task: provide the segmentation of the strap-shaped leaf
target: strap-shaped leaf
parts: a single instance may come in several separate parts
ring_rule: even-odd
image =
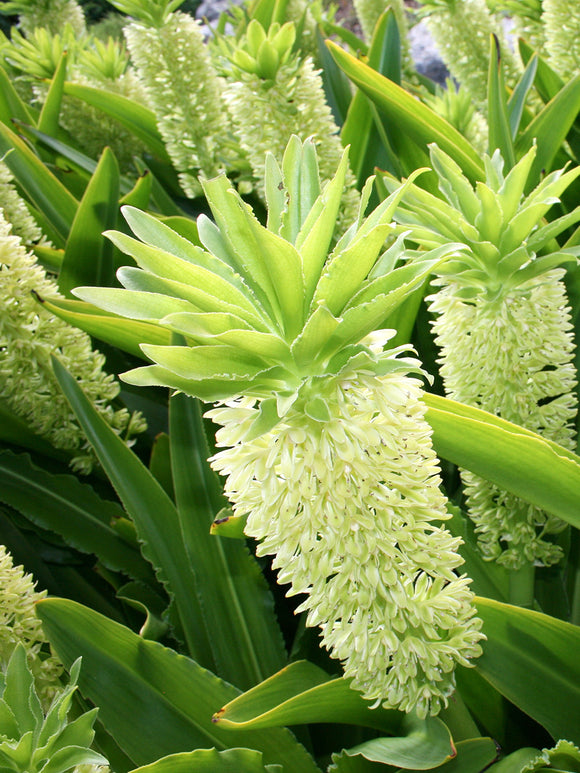
[[[23,101],[17,93],[11,80],[3,67],[0,65],[0,121],[10,126],[12,121],[16,119],[30,125],[34,125],[35,121],[28,107]]]
[[[220,750],[214,749],[198,749],[194,751],[171,755],[165,757],[151,764],[135,769],[130,773],[190,773],[194,771],[200,773],[250,773],[282,773],[282,769],[277,766],[264,765],[262,753],[255,750],[242,748]]]
[[[552,169],[553,163],[580,111],[580,73],[573,77],[528,125],[518,138],[515,144],[516,155],[521,155],[530,148],[533,143],[537,142],[538,152],[530,173],[528,185],[528,190],[539,181],[543,173]]]
[[[185,336],[200,338],[217,335],[233,330],[251,330],[250,326],[240,317],[233,314],[223,312],[205,313],[175,313],[161,319],[160,324],[167,325],[177,332],[181,333]]]
[[[113,527],[114,521],[125,516],[123,510],[114,503],[101,499],[89,485],[80,483],[73,475],[53,475],[34,465],[27,454],[17,455],[4,450],[0,455],[0,500],[20,512],[33,523],[43,528],[61,535],[68,544],[84,553],[95,554],[107,569],[124,572],[133,578],[150,582],[154,580],[151,570],[138,551],[121,538]]]
[[[482,618],[487,639],[483,647],[483,654],[475,663],[478,672],[503,695],[547,729],[554,738],[563,738],[580,745],[580,728],[578,724],[580,713],[580,664],[577,655],[580,644],[580,628],[551,616],[479,597],[476,601],[478,614]]]
[[[39,117],[37,128],[39,131],[50,135],[54,135],[58,132],[59,126],[59,117],[62,100],[64,83],[66,78],[68,52],[64,50],[53,77]]]
[[[580,489],[580,458],[566,449],[532,432],[479,409],[469,407],[433,394],[426,394],[423,399],[428,406],[427,419],[432,426],[434,447],[440,456],[493,482],[503,490],[510,491],[525,500],[565,520],[576,527],[580,527],[580,515],[578,509],[578,493]]]
[[[401,134],[405,134],[425,150],[429,143],[435,142],[457,161],[468,178],[472,180],[483,179],[485,175],[482,163],[476,151],[464,137],[446,121],[394,83],[346,52],[339,46],[331,41],[327,41],[327,45],[336,61],[348,76],[400,130]]]
[[[64,94],[75,97],[102,111],[120,123],[142,141],[150,152],[159,159],[170,164],[171,162],[157,128],[155,114],[147,108],[133,100],[110,91],[67,81],[64,86]]]
[[[490,35],[490,52],[487,95],[488,109],[488,124],[489,128],[488,147],[489,156],[496,150],[499,149],[509,168],[515,166],[515,156],[511,128],[508,115],[506,86],[504,79],[499,42],[495,35]]]
[[[103,235],[103,231],[114,226],[117,220],[120,190],[120,178],[118,165],[111,149],[105,148],[95,171],[80,202],[66,243],[62,265],[58,279],[59,290],[66,296],[70,296],[72,289],[80,285],[109,286],[114,282],[113,256],[113,246]]]
[[[113,738],[137,765],[149,764],[167,755],[199,748],[215,748],[222,750],[232,746],[232,733],[212,723],[211,718],[217,707],[224,705],[236,697],[238,691],[193,661],[155,642],[145,640],[124,627],[74,602],[60,599],[41,601],[37,608],[47,635],[62,661],[68,666],[81,653],[83,666],[79,677],[80,691],[99,707],[99,718]],[[287,730],[273,729],[235,735],[237,744],[263,752],[265,762],[281,764],[285,770],[307,773],[321,773],[312,758]]]
[[[320,183],[317,172],[318,166],[313,140],[307,140],[302,144],[296,135],[292,135],[285,150],[282,165],[288,200],[288,205],[283,215],[283,224],[280,235],[292,244],[296,244],[300,232],[305,222],[321,193]]]
[[[37,210],[44,216],[60,241],[58,246],[63,246],[67,238],[77,210],[78,202],[22,140],[4,124],[0,122],[0,155],[11,171],[26,196]]]
[[[209,452],[200,407],[197,401],[180,393],[170,399],[170,417],[171,461],[177,506],[185,545],[195,569],[198,593],[203,609],[209,636],[220,675],[232,684],[242,689],[250,688],[285,665],[286,655],[281,633],[275,616],[273,599],[256,560],[243,542],[222,539],[209,534],[216,513],[225,503],[220,482],[208,463]]]
[[[113,431],[96,412],[76,382],[57,360],[53,359],[54,372],[84,431],[126,510],[133,520],[141,543],[143,556],[153,565],[158,578],[174,600],[190,653],[201,663],[214,668],[213,658],[203,623],[203,616],[195,591],[196,584],[194,571],[184,545],[177,512],[173,503],[151,474],[138,458]]]

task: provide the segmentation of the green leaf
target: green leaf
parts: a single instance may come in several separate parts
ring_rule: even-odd
[[[170,417],[171,460],[178,512],[185,546],[196,575],[196,587],[219,674],[237,687],[247,689],[285,665],[286,654],[274,611],[274,603],[257,563],[244,543],[211,535],[210,530],[216,511],[225,504],[221,484],[207,462],[209,454],[199,402],[180,393],[170,399]]]
[[[75,83],[67,82],[64,86],[64,93],[77,98],[102,111],[120,123],[142,141],[148,150],[155,156],[166,163],[171,164],[163,141],[158,131],[154,112],[133,100],[114,93],[108,90],[100,89]]]
[[[263,773],[272,768],[264,765],[262,753],[251,749],[234,748],[222,751],[214,749],[199,749],[192,752],[173,755],[163,758],[149,765],[135,769],[130,773],[194,773],[246,773]]]
[[[348,76],[376,105],[397,128],[401,135],[406,135],[426,152],[429,144],[433,142],[454,158],[468,178],[473,181],[485,178],[484,169],[478,154],[468,141],[446,121],[401,88],[346,52],[331,40],[327,44],[335,60]]]
[[[159,579],[175,601],[190,653],[203,664],[214,665],[208,642],[202,636],[202,615],[195,591],[195,575],[185,548],[178,515],[173,503],[148,470],[96,412],[74,380],[57,360],[52,359],[55,374],[67,399],[126,510],[133,519],[142,547],[142,554],[153,566]]]
[[[491,481],[503,489],[507,490],[580,528],[580,514],[578,510],[578,493],[580,489],[580,457],[530,431],[485,412],[433,394],[425,394],[423,398],[428,407],[426,417],[433,430],[433,443],[438,455]]]
[[[26,105],[17,93],[11,80],[3,67],[0,65],[0,121],[10,126],[14,118],[28,124],[34,124],[35,121]]]
[[[503,695],[545,728],[555,738],[565,738],[577,744],[580,742],[580,727],[577,720],[580,715],[580,663],[577,655],[580,645],[580,628],[541,613],[478,597],[476,603],[487,639],[483,646],[483,654],[475,663],[476,670]]]
[[[114,521],[124,516],[122,509],[114,503],[101,499],[89,485],[80,483],[73,475],[53,475],[32,464],[29,455],[17,455],[7,451],[0,451],[0,500],[14,508],[35,524],[61,535],[69,545],[82,552],[97,555],[104,565],[113,571],[121,571],[136,579],[151,581],[153,577],[149,567],[140,554],[119,536],[112,527]]]
[[[489,135],[488,140],[488,150],[490,157],[498,148],[509,169],[513,167],[516,162],[512,137],[512,132],[508,117],[507,98],[500,51],[499,42],[495,35],[490,35],[490,60],[489,64],[487,98]]]
[[[528,764],[538,756],[539,750],[531,747],[525,747],[517,750],[490,767],[486,769],[485,773],[522,773]]]
[[[66,463],[71,461],[73,454],[69,452],[59,449],[55,449],[50,443],[40,436],[32,432],[27,422],[19,417],[0,399],[0,440],[5,443],[41,453],[42,455],[54,458]]]
[[[221,750],[232,746],[232,733],[215,725],[210,718],[217,707],[226,704],[236,696],[237,690],[191,660],[155,642],[144,640],[126,628],[74,602],[61,599],[49,599],[38,603],[37,609],[48,637],[66,667],[80,653],[84,662],[78,682],[81,692],[99,707],[99,718],[113,738],[138,766],[149,764],[164,756],[199,748],[214,747]],[[235,736],[235,744],[262,751],[265,763],[280,763],[286,770],[304,773],[320,773],[312,759],[288,731],[276,730],[241,732]]]
[[[252,729],[309,723],[344,723],[370,727],[393,735],[401,732],[405,715],[398,711],[381,708],[371,709],[360,693],[350,687],[348,681],[342,678],[334,678],[312,663],[302,660],[292,663],[260,684],[231,701],[215,714],[213,720],[217,725],[229,728],[238,732],[243,729]],[[445,727],[440,721],[435,722]]]
[[[554,161],[579,113],[580,109],[580,73],[573,77],[528,125],[518,138],[515,144],[515,151],[517,156],[523,155],[535,142],[537,146],[537,154],[528,179],[528,190],[535,186],[543,175],[552,169]]]
[[[507,105],[511,134],[513,141],[517,137],[526,100],[528,93],[534,82],[538,65],[538,56],[534,55],[527,64],[525,70],[520,77],[511,95],[508,100]]]
[[[66,244],[62,266],[58,279],[59,290],[70,298],[72,288],[83,285],[104,286],[110,285],[114,282],[113,248],[110,242],[102,236],[104,231],[116,225],[119,206],[120,182],[118,165],[110,148],[105,148],[95,171],[79,204]]]
[[[37,126],[38,131],[48,135],[55,135],[59,129],[59,118],[62,100],[64,83],[66,78],[67,62],[68,52],[64,50],[51,82],[50,87],[42,108]]]
[[[424,720],[417,719],[411,715],[406,715],[402,721],[402,730],[404,734],[398,737],[373,739],[345,751],[350,755],[360,755],[372,762],[376,762],[386,765],[393,765],[404,768],[414,768],[418,770],[424,770],[440,766],[456,755],[456,750],[447,727],[439,719],[430,717]]]
[[[77,210],[78,202],[21,139],[4,124],[0,124],[0,157],[4,156],[4,162],[10,169],[25,195],[36,209],[40,211],[54,230],[61,246],[65,244]]]

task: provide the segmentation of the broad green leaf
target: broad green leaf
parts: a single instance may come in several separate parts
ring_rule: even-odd
[[[195,591],[195,575],[183,542],[178,515],[173,503],[148,470],[96,412],[75,381],[55,358],[53,364],[55,374],[84,431],[126,510],[133,519],[142,547],[142,553],[155,569],[157,576],[175,602],[190,653],[202,664],[214,665],[208,641],[204,639],[202,623],[203,618]]]
[[[130,206],[142,209],[146,209],[149,207],[153,185],[153,175],[146,169],[137,179],[132,189],[123,195],[119,202],[119,206]]]
[[[107,569],[123,572],[134,578],[150,582],[154,580],[151,570],[138,551],[121,538],[112,526],[114,521],[124,516],[122,509],[114,503],[101,499],[89,485],[80,483],[73,475],[53,475],[32,464],[29,455],[17,455],[7,451],[0,451],[0,500],[20,512],[33,523],[43,528],[61,535],[68,544],[84,553],[95,554]]]
[[[539,755],[539,750],[531,747],[526,747],[517,750],[490,767],[484,773],[522,773],[526,766],[534,760]]]
[[[37,298],[45,307],[54,314],[98,339],[140,358],[144,358],[141,348],[142,343],[161,345],[169,345],[171,338],[170,332],[157,325],[138,320],[129,319],[105,312],[84,302],[73,300],[51,301]]]
[[[242,729],[273,727],[306,723],[329,723],[334,722],[366,726],[394,735],[405,734],[405,715],[398,711],[381,708],[371,709],[360,693],[350,687],[347,680],[331,676],[314,664],[307,661],[296,661],[252,689],[242,694],[215,714],[213,720],[216,724],[236,730],[236,734]],[[434,720],[434,725],[442,729],[446,726],[439,720]],[[448,741],[450,734],[444,730]],[[417,729],[423,723],[419,719]]]
[[[74,295],[82,300],[107,312],[136,320],[155,322],[168,315],[180,312],[195,312],[200,310],[188,301],[160,293],[135,291],[118,288],[80,287],[74,289]]]
[[[171,163],[163,141],[158,131],[155,115],[152,111],[135,101],[109,91],[75,83],[67,82],[64,86],[65,94],[75,97],[102,111],[120,123],[142,141],[147,148],[154,156],[167,163]]]
[[[222,751],[214,749],[199,749],[191,752],[172,755],[163,758],[149,765],[135,769],[130,773],[266,773],[273,767],[264,765],[262,753],[251,749],[235,748]]]
[[[491,414],[433,394],[426,394],[423,399],[428,407],[426,417],[433,430],[433,443],[438,455],[487,479],[505,489],[578,527],[580,526],[580,513],[578,509],[578,494],[580,490],[580,458],[571,452],[531,432]]]
[[[487,639],[483,646],[483,654],[475,663],[476,670],[503,695],[545,728],[555,738],[564,738],[576,744],[580,743],[580,664],[578,657],[580,642],[580,627],[537,612],[478,597],[476,603]]]
[[[543,175],[552,169],[554,161],[579,113],[580,109],[580,73],[570,80],[530,123],[517,139],[515,146],[516,155],[521,156],[536,142],[538,150],[528,181],[528,190],[535,186]]]
[[[397,128],[425,150],[430,143],[436,142],[438,146],[454,158],[468,178],[473,181],[485,178],[485,173],[481,161],[476,151],[466,139],[446,121],[401,88],[346,52],[331,40],[327,44],[336,61],[348,76],[376,105]]]
[[[235,735],[213,723],[211,718],[216,706],[224,705],[233,699],[238,691],[192,660],[154,642],[144,640],[126,628],[74,602],[61,599],[49,599],[38,603],[37,609],[47,636],[66,667],[80,654],[83,661],[78,685],[82,693],[99,707],[99,718],[113,738],[137,765],[149,764],[165,756],[198,748],[225,749],[235,744],[262,752],[266,764],[282,764],[285,770],[303,773],[320,773],[312,758],[287,730],[274,729],[265,731],[240,732]]]
[[[480,773],[487,772],[489,764],[497,758],[498,752],[495,741],[490,738],[474,738],[456,744],[456,755],[450,760],[436,767],[437,773]],[[376,762],[372,762],[360,756],[356,757],[350,756],[352,750],[345,750],[339,755],[333,755],[333,763],[330,767],[328,773],[388,773],[401,773],[401,768],[408,773],[417,773],[425,769],[425,765],[432,767],[429,763],[428,755],[424,756],[423,767],[410,767],[406,764],[401,766],[402,758],[397,766]],[[495,767],[489,769],[495,771]]]
[[[439,719],[431,717],[423,720],[407,714],[403,719],[401,725],[402,735],[388,738],[382,737],[368,741],[345,751],[350,755],[359,755],[372,762],[376,762],[386,765],[393,765],[407,769],[425,770],[441,766],[456,755],[456,750],[448,729]]]
[[[35,730],[42,715],[42,710],[34,688],[34,678],[27,664],[27,654],[23,643],[18,643],[15,648],[6,667],[4,678],[5,686],[2,697],[9,706],[18,727],[19,733],[22,737],[28,732]]]
[[[353,96],[349,81],[333,60],[326,46],[318,26],[316,30],[317,48],[326,99],[332,113],[337,126],[342,126],[346,118],[349,106]]]
[[[225,504],[221,484],[207,462],[209,454],[199,402],[179,393],[170,399],[170,417],[171,460],[178,512],[185,546],[196,575],[196,586],[219,674],[240,689],[247,689],[281,668],[286,663],[286,654],[274,611],[273,600],[256,561],[244,543],[210,535],[210,529],[217,510]]]
[[[50,135],[54,135],[58,132],[59,126],[59,118],[62,100],[64,83],[66,78],[67,64],[68,52],[64,50],[53,77],[39,117],[38,123],[36,128],[41,132]]]
[[[72,289],[81,285],[110,286],[114,280],[113,255],[113,245],[103,237],[103,231],[116,226],[119,204],[120,186],[118,165],[110,148],[105,148],[95,171],[80,202],[66,243],[63,261],[58,280],[59,290],[66,296],[70,297]]]
[[[490,35],[490,55],[488,75],[487,103],[489,132],[488,143],[488,152],[491,157],[498,148],[509,170],[516,164],[511,128],[508,115],[506,91],[498,39],[494,35]]]
[[[48,221],[59,239],[61,247],[65,244],[77,210],[78,202],[21,139],[4,124],[0,124],[0,157],[4,157],[4,162],[10,169],[18,184],[32,204]]]

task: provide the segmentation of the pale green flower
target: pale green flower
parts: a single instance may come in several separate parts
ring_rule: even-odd
[[[103,371],[104,355],[92,349],[89,336],[49,313],[34,298],[52,300],[60,298],[56,285],[36,262],[34,256],[26,251],[19,238],[11,234],[11,227],[0,211],[0,398],[10,410],[27,422],[31,430],[44,437],[57,448],[72,450],[75,455],[72,464],[77,469],[89,473],[94,463],[93,453],[52,372],[50,356],[54,353],[75,377],[102,416],[120,435],[129,438],[146,428],[140,414],[131,414],[125,409],[115,410],[110,403],[119,395],[119,384]]]
[[[206,177],[214,176],[224,168],[225,162],[222,156],[224,139],[227,133],[226,116],[218,77],[210,61],[199,23],[187,14],[176,12],[168,15],[161,26],[153,27],[139,21],[132,21],[125,29],[127,44],[150,107],[156,114],[158,127],[168,152],[178,172],[181,185],[185,193],[192,198],[201,192],[197,178],[200,173]]]
[[[446,515],[445,499],[441,492],[438,463],[430,443],[431,430],[424,418],[420,381],[398,372],[379,377],[369,372],[346,368],[336,376],[305,381],[302,389],[325,401],[329,416],[326,422],[308,415],[308,400],[297,400],[279,424],[254,440],[243,439],[260,412],[260,404],[248,397],[232,400],[206,414],[223,427],[216,435],[217,445],[228,447],[214,456],[211,465],[226,478],[225,491],[237,515],[248,514],[246,534],[260,541],[258,555],[274,555],[273,568],[278,570],[278,582],[290,586],[287,595],[306,594],[297,611],[307,613],[307,626],[320,626],[322,644],[343,663],[345,675],[367,699],[406,711],[436,714],[454,690],[454,667],[480,655],[478,624],[467,577],[454,574],[463,561],[457,551],[460,542],[440,526]]]
[[[25,647],[29,667],[34,677],[36,688],[43,703],[47,707],[55,694],[61,687],[60,678],[63,668],[58,659],[49,653],[41,623],[36,614],[35,607],[36,602],[45,597],[47,592],[35,592],[35,584],[31,575],[26,573],[22,566],[14,566],[12,557],[4,545],[0,544],[0,668],[3,673],[17,645],[21,643]]]
[[[580,5],[573,0],[543,0],[542,9],[542,20],[544,24],[546,42],[545,46],[549,56],[548,62],[564,80],[568,80],[578,73],[580,66]]]
[[[436,43],[441,56],[454,79],[469,91],[477,107],[481,108],[487,103],[487,85],[490,50],[490,36],[495,33],[501,44],[502,63],[507,83],[513,83],[517,80],[519,69],[518,63],[504,36],[501,24],[490,12],[484,0],[420,0],[428,28]]]
[[[3,13],[19,14],[18,26],[28,37],[35,29],[43,28],[53,34],[59,33],[66,24],[71,26],[77,36],[81,36],[86,30],[85,20],[82,7],[76,0],[10,0],[4,3]]]
[[[227,55],[232,64],[226,75],[224,98],[232,118],[234,131],[251,165],[260,195],[264,195],[266,154],[270,152],[280,159],[291,136],[296,134],[302,141],[312,137],[317,147],[319,168],[322,179],[330,179],[338,166],[343,150],[337,127],[325,97],[322,80],[310,57],[304,58],[293,50],[296,29],[292,23],[271,25],[267,34],[257,20],[252,20],[244,36],[237,43],[228,38]],[[349,170],[347,181],[349,188],[344,198],[343,220],[349,225],[358,211],[359,195],[355,188],[355,178]]]
[[[43,241],[43,234],[30,212],[27,205],[17,191],[13,179],[12,173],[4,162],[0,160],[0,208],[4,213],[5,219],[12,223],[12,233],[20,237],[25,244],[33,244]]]
[[[226,476],[225,488],[237,514],[247,514],[247,534],[259,540],[259,553],[273,556],[279,581],[305,597],[297,609],[306,612],[307,625],[320,627],[323,645],[343,664],[346,676],[369,700],[423,715],[437,713],[454,689],[454,667],[480,654],[481,621],[476,618],[468,579],[456,573],[463,561],[456,551],[460,542],[440,525],[448,516],[418,380],[408,375],[421,371],[417,360],[404,356],[409,348],[383,349],[394,331],[375,331],[389,314],[457,245],[447,246],[425,254],[405,253],[400,237],[385,251],[385,241],[392,233],[391,214],[402,192],[398,191],[364,219],[372,182],[365,186],[357,218],[337,242],[333,238],[346,176],[347,156],[344,152],[337,174],[320,190],[314,143],[291,138],[280,169],[270,154],[266,161],[267,228],[261,225],[224,176],[202,183],[216,223],[200,216],[197,226],[204,249],[192,245],[149,215],[126,207],[124,212],[137,240],[120,233],[109,234],[117,246],[134,257],[139,269],[121,269],[118,275],[126,289],[80,288],[74,294],[123,316],[146,319],[185,337],[185,345],[142,346],[154,364],[122,375],[130,383],[165,385],[219,404],[207,414],[221,426],[216,441],[225,448],[212,458],[213,467]]]
[[[441,352],[441,371],[448,397],[483,409],[540,434],[570,449],[574,447],[574,424],[577,408],[575,370],[573,364],[574,345],[561,264],[578,250],[549,253],[553,238],[580,219],[576,211],[544,226],[541,219],[580,171],[552,172],[526,197],[524,191],[535,156],[535,147],[504,177],[500,153],[486,159],[487,182],[478,182],[474,190],[451,159],[433,145],[430,157],[440,180],[440,189],[447,203],[417,188],[408,193],[395,216],[412,238],[428,247],[451,241],[463,241],[467,250],[448,263],[434,284],[442,289],[429,298],[435,318],[433,327]],[[474,521],[483,555],[515,570],[525,563],[556,564],[563,553],[552,538],[565,528],[565,523],[468,472],[463,472],[469,514]]]

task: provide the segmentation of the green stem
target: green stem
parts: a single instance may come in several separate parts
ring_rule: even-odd
[[[533,609],[534,594],[535,566],[531,563],[526,563],[521,568],[509,572],[509,603],[525,608]]]

